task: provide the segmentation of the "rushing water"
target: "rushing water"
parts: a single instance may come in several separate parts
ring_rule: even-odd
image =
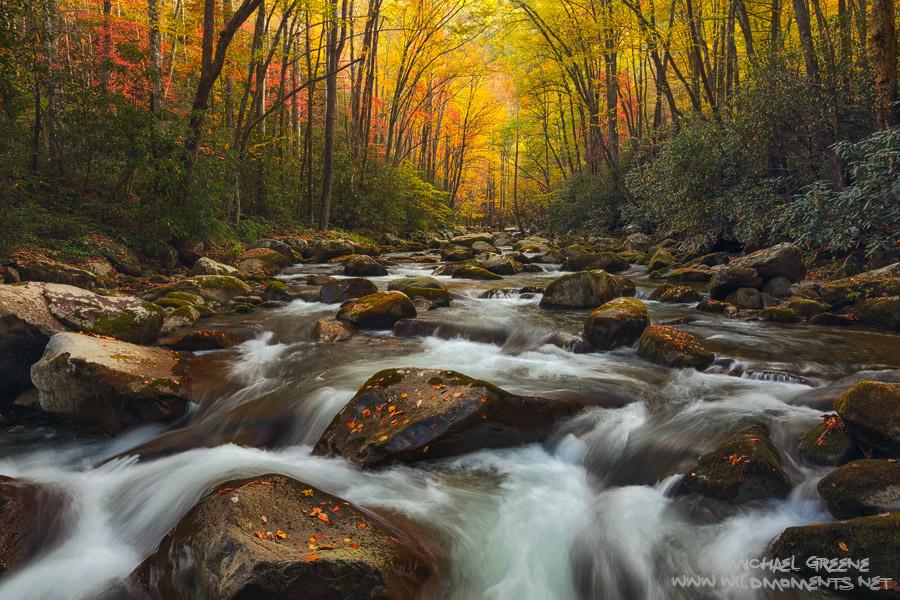
[[[690,318],[683,328],[710,341],[723,366],[706,373],[658,368],[636,358],[633,347],[607,353],[573,354],[548,343],[554,332],[579,333],[587,311],[540,310],[539,298],[512,293],[488,299],[479,297],[488,287],[546,286],[559,272],[511,276],[500,282],[474,282],[440,278],[454,292],[452,306],[420,315],[446,324],[435,338],[396,338],[389,332],[369,332],[340,344],[314,344],[307,341],[315,319],[334,314],[338,306],[301,302],[244,317],[218,316],[203,326],[240,328],[254,337],[236,348],[201,354],[191,360],[198,400],[186,419],[172,427],[146,426],[111,440],[49,427],[12,431],[0,438],[0,474],[41,482],[66,494],[65,533],[58,543],[0,582],[0,598],[61,600],[117,597],[117,587],[210,486],[234,477],[280,472],[364,506],[400,513],[438,539],[449,559],[445,597],[452,600],[517,599],[762,598],[768,593],[738,587],[680,588],[673,585],[672,576],[738,574],[731,561],[761,556],[784,527],[831,520],[814,488],[826,471],[804,465],[796,453],[802,433],[818,422],[822,411],[792,403],[811,389],[866,368],[900,368],[900,337],[868,331],[779,325],[731,319],[698,312],[687,306],[647,302],[653,322]],[[311,448],[333,417],[370,375],[383,368],[408,366],[450,369],[490,381],[513,392],[557,398],[580,398],[588,408],[561,426],[546,444],[480,452],[432,463],[367,473],[339,459],[310,456]],[[732,510],[666,495],[678,473],[725,436],[757,421],[768,425],[795,489],[787,499],[752,503]],[[383,290],[394,277],[430,273],[433,267],[399,259],[389,276],[372,278]],[[283,278],[290,280],[334,267],[318,265],[292,268]],[[639,296],[646,297],[653,284],[634,270]]]

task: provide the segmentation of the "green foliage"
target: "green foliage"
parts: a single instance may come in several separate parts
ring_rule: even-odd
[[[558,192],[551,196],[549,207],[549,225],[552,231],[567,231],[573,229],[586,229],[594,231],[606,231],[616,226],[621,214],[621,202],[620,195],[610,174],[605,171],[598,174],[587,174],[580,176],[574,176],[565,181]]]
[[[783,233],[809,246],[828,246],[842,250],[864,247],[870,255],[895,246],[900,220],[900,127],[892,130],[875,133],[855,143],[843,142],[835,146],[836,153],[849,165],[851,184],[837,192],[829,181],[818,181],[806,188],[804,193],[784,205],[777,218],[776,225]]]

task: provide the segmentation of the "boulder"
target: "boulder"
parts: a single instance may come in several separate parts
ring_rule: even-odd
[[[98,277],[90,272],[65,264],[42,259],[34,259],[32,260],[18,260],[13,265],[23,281],[31,281],[49,283],[63,284],[86,289],[92,289],[98,286],[99,282]]]
[[[194,306],[184,306],[174,310],[165,316],[162,327],[161,334],[167,335],[180,328],[192,326],[201,316],[199,311]]]
[[[725,265],[729,263],[728,255],[724,252],[716,252],[707,254],[692,260],[687,263],[687,266],[698,266],[703,265],[711,267],[719,265]]]
[[[787,306],[794,311],[797,316],[804,318],[810,318],[828,311],[829,306],[821,302],[804,298],[794,297],[789,301]]]
[[[295,262],[295,252],[291,245],[285,241],[274,239],[261,239],[254,243],[249,249],[267,249],[275,251],[279,253],[292,264]]]
[[[43,288],[43,294],[52,315],[68,329],[115,338],[124,341],[139,344],[150,344],[156,341],[160,333],[164,318],[164,312],[159,307],[131,296],[104,296],[71,286],[47,284]]]
[[[673,489],[673,494],[677,496],[696,494],[724,500],[734,505],[753,500],[787,497],[791,489],[791,484],[783,469],[777,450],[764,427],[756,425],[746,429],[702,456],[686,472]]]
[[[546,288],[540,303],[540,307],[594,308],[622,295],[622,284],[614,277],[602,270],[591,270],[578,272],[563,276],[550,283]]]
[[[671,282],[682,283],[704,283],[708,282],[712,279],[713,275],[712,271],[694,268],[678,268],[668,274],[667,280]]]
[[[0,475],[0,579],[7,572],[25,564],[42,550],[54,544],[63,532],[65,523],[63,519],[66,501],[62,493],[49,487]]]
[[[790,324],[799,322],[801,320],[793,309],[786,307],[768,307],[762,309],[759,314],[760,320],[777,322]]]
[[[818,292],[824,301],[837,309],[870,298],[880,297],[885,295],[892,296],[900,292],[900,262],[879,269],[868,271],[855,276],[823,284]]]
[[[546,252],[531,259],[532,263],[549,264],[561,264],[565,262],[566,258],[561,252],[554,250],[547,250]]]
[[[791,292],[792,282],[785,276],[779,275],[766,282],[763,287],[763,291],[777,298],[783,298],[791,296]]]
[[[657,271],[663,269],[668,269],[677,266],[678,262],[673,255],[666,250],[662,248],[653,253],[648,264],[648,271]]]
[[[337,257],[354,254],[354,247],[351,241],[343,239],[319,239],[313,244],[312,254],[316,262],[322,263]]]
[[[322,285],[319,291],[319,302],[331,304],[342,303],[351,299],[369,295],[377,292],[377,286],[372,282],[366,279],[360,278],[354,278],[350,279],[341,279]]]
[[[287,236],[281,240],[297,255],[305,256],[309,254],[310,250],[310,244],[305,239],[295,236]]]
[[[473,233],[454,237],[450,239],[450,243],[456,245],[469,247],[473,247],[476,242],[481,242],[487,244],[492,244],[494,237],[492,234],[486,233]]]
[[[701,370],[711,365],[715,356],[705,348],[698,338],[681,330],[672,327],[657,325],[651,325],[644,330],[639,339],[637,352],[638,356],[650,362],[670,367],[691,367]]]
[[[265,302],[289,302],[301,298],[301,290],[292,287],[279,280],[274,280],[267,283],[263,291],[263,297]]]
[[[900,385],[867,381],[855,385],[835,402],[834,409],[840,415],[848,432],[866,445],[890,453],[900,453]]]
[[[876,329],[891,331],[900,331],[900,296],[870,298],[857,303],[844,310],[842,314],[850,317],[856,324]]]
[[[871,459],[869,460],[856,460],[834,470],[819,481],[817,488],[829,511],[838,519],[844,519],[900,511],[900,462],[894,459]]]
[[[806,268],[803,262],[801,251],[791,243],[783,243],[760,250],[732,262],[732,265],[753,268],[765,282],[782,275],[794,283],[804,280],[806,273]]]
[[[486,270],[497,275],[514,275],[523,272],[523,264],[510,256],[494,256],[484,262]]]
[[[350,255],[343,260],[344,270],[344,275],[355,277],[383,276],[388,274],[387,270],[378,262],[372,257],[365,255]]]
[[[188,394],[179,372],[177,357],[169,351],[73,333],[58,333],[51,338],[40,361],[31,367],[31,379],[40,392],[40,405],[43,410],[64,420],[92,427],[112,436],[135,424],[151,422],[171,422],[185,413],[188,401]]]
[[[284,475],[269,474],[224,482],[212,488],[161,541],[157,549],[132,573],[132,579],[154,600],[188,600],[211,598],[222,600],[320,599],[325,600],[411,598],[435,598],[435,557],[408,534],[373,513]]]
[[[245,253],[239,258],[238,269],[246,273],[268,276],[272,276],[277,274],[284,268],[292,265],[293,261],[279,252],[265,248],[256,248]]]
[[[599,237],[601,238],[590,237],[587,241],[588,245],[598,252],[618,252],[626,250],[626,246],[622,240],[612,237]]]
[[[317,320],[311,333],[311,341],[318,343],[330,343],[347,341],[353,337],[357,332],[356,328],[351,325],[342,322],[323,318]]]
[[[160,267],[167,269],[173,269],[177,266],[179,258],[178,252],[174,247],[167,243],[160,240],[151,240],[143,244],[141,248],[142,253],[145,257],[158,263]]]
[[[561,270],[569,272],[591,270],[604,270],[608,272],[620,272],[628,269],[630,265],[627,261],[615,254],[609,251],[605,252],[586,254],[581,254],[566,260],[562,265]]]
[[[640,232],[629,235],[625,240],[625,250],[642,252],[646,253],[653,246],[653,242],[651,238],[645,234]]]
[[[599,351],[611,350],[620,346],[633,344],[640,338],[642,333],[650,324],[649,314],[644,303],[636,299],[623,297],[609,301],[590,313],[584,324],[584,337]]]
[[[240,277],[240,270],[234,267],[216,261],[207,257],[200,257],[194,264],[190,272],[191,276],[206,275],[226,275]]]
[[[814,427],[805,434],[800,447],[800,455],[811,464],[825,466],[839,466],[860,455],[858,445],[843,429],[842,423],[833,415],[824,415],[825,421]]]
[[[730,304],[743,309],[759,309],[764,307],[763,295],[753,288],[741,288],[729,294],[724,300]]]
[[[654,289],[649,295],[647,299],[670,303],[691,303],[700,301],[700,293],[688,286],[676,286],[669,284],[664,284]]]
[[[756,289],[761,287],[763,283],[761,278],[755,270],[749,267],[730,264],[723,267],[715,272],[710,282],[709,288],[710,298],[714,300],[724,300],[727,296],[736,291],[743,288],[751,288]]]
[[[563,248],[559,251],[568,259],[590,253],[590,250],[582,246],[576,245],[571,245]]]
[[[224,275],[206,275],[191,277],[172,284],[155,287],[142,294],[142,298],[152,302],[174,291],[181,291],[191,293],[201,297],[207,302],[216,302],[220,304],[226,304],[237,297],[249,294],[252,290],[247,284],[235,277]]]
[[[464,265],[455,269],[452,274],[452,278],[457,279],[490,280],[498,280],[504,277],[477,266],[469,265]]]
[[[126,246],[108,239],[94,239],[92,244],[102,256],[108,260],[118,272],[127,275],[136,277],[141,275],[142,268],[136,253]]]
[[[432,275],[437,276],[452,276],[456,270],[466,266],[475,266],[483,269],[485,264],[481,261],[473,259],[467,260],[443,265],[437,268],[433,271]]]
[[[495,246],[488,242],[478,240],[471,244],[472,250],[479,253],[491,252],[492,253],[500,254],[500,250]]]
[[[724,301],[708,300],[703,300],[696,305],[696,309],[705,312],[717,314],[724,314],[729,307],[733,307],[732,305]]]
[[[470,248],[463,246],[457,246],[453,245],[443,249],[440,252],[441,259],[445,261],[454,262],[469,260],[474,258],[475,252]]]
[[[397,320],[416,317],[417,311],[412,301],[406,294],[396,291],[378,292],[350,301],[341,308],[337,315],[338,320],[347,322],[359,328],[378,329],[391,329]]]
[[[550,433],[559,419],[573,414],[580,408],[576,403],[513,395],[485,381],[476,380],[456,372],[413,368],[384,370],[371,377],[334,419],[315,447],[314,454],[335,454],[364,467],[373,468],[395,463],[409,463],[452,456],[485,448],[506,447],[540,440]]]
[[[238,332],[211,330],[195,330],[184,335],[168,345],[175,350],[192,352],[199,351],[223,349],[232,347],[241,344],[247,340],[246,336]]]

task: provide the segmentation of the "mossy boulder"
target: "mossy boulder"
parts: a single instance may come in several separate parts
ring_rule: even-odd
[[[198,295],[185,292],[174,291],[167,294],[164,298],[179,300],[194,305],[201,305],[205,303],[204,299]]]
[[[634,233],[625,238],[625,249],[629,251],[636,251],[644,253],[648,252],[653,245],[653,239],[643,233]]]
[[[842,313],[852,318],[856,324],[876,329],[891,331],[900,331],[900,296],[893,296],[889,297],[872,298],[856,303]]]
[[[549,264],[561,264],[565,262],[566,258],[561,252],[551,249],[531,259],[532,263]]]
[[[238,269],[242,272],[267,276],[272,276],[278,273],[284,268],[292,265],[293,261],[277,251],[266,248],[256,248],[245,253],[239,258]]]
[[[192,276],[205,275],[226,275],[238,277],[240,274],[240,270],[234,267],[216,261],[207,257],[202,257],[194,263],[190,273]]]
[[[834,470],[819,481],[817,488],[829,511],[838,519],[844,519],[900,511],[900,463],[895,459],[862,459],[853,461]]]
[[[167,269],[173,269],[177,266],[179,258],[178,251],[171,245],[161,240],[149,240],[143,243],[141,247],[141,251],[144,257],[157,262],[160,267]]]
[[[487,233],[472,233],[458,236],[452,238],[448,241],[452,244],[461,246],[472,247],[476,242],[480,242],[492,245],[494,238],[493,234]]]
[[[591,270],[578,272],[563,276],[550,283],[546,288],[540,303],[540,307],[587,308],[594,308],[622,295],[623,289],[622,283],[619,279],[602,270]]]
[[[621,297],[610,301],[600,306],[587,317],[584,324],[584,336],[597,350],[606,351],[625,345],[632,345],[639,339],[642,333],[650,324],[649,314],[644,303],[637,299]]]
[[[199,312],[195,307],[188,305],[174,310],[165,316],[161,332],[164,336],[180,328],[192,326],[201,316]]]
[[[725,301],[740,308],[753,309],[758,309],[763,308],[764,302],[762,294],[757,290],[753,288],[742,288],[733,292],[726,296]]]
[[[568,259],[561,265],[561,270],[571,272],[579,271],[602,270],[609,272],[620,272],[628,269],[630,265],[627,261],[612,252],[607,251],[605,252],[582,254]]]
[[[568,259],[582,255],[591,253],[589,249],[580,245],[574,244],[562,248],[558,251]]]
[[[473,259],[475,256],[475,252],[469,247],[454,245],[445,248],[440,251],[441,260],[452,262],[458,262]]]
[[[651,272],[674,268],[678,265],[678,261],[671,253],[664,249],[660,248],[653,253],[648,263],[648,270]]]
[[[784,276],[794,283],[801,281],[805,278],[806,268],[803,262],[801,250],[791,243],[782,243],[777,245],[754,252],[733,262],[733,265],[752,268],[757,272],[764,282],[768,281],[778,276]]]
[[[693,335],[673,327],[658,325],[651,325],[644,330],[639,339],[637,352],[638,356],[650,362],[669,367],[691,367],[701,370],[711,365],[714,359],[714,355],[704,347],[701,341]]]
[[[779,306],[777,307],[770,307],[764,308],[760,311],[759,316],[760,320],[777,322],[789,324],[796,323],[801,320],[794,310],[788,307]]]
[[[252,290],[248,285],[236,277],[220,275],[205,275],[191,277],[172,284],[152,288],[140,296],[145,299],[152,302],[174,291],[187,292],[201,297],[205,302],[216,302],[220,304],[226,304],[236,297],[249,294]]]
[[[667,284],[663,284],[655,289],[649,294],[648,299],[662,302],[673,303],[691,303],[700,301],[700,294],[694,289],[688,286]]]
[[[503,278],[502,276],[491,272],[481,267],[469,265],[465,265],[454,270],[452,274],[452,278],[457,279],[488,280],[498,280]]]
[[[727,308],[733,306],[725,301],[709,300],[700,301],[696,307],[697,311],[698,310],[715,314],[721,314],[725,313]]]
[[[241,344],[247,340],[246,336],[238,332],[211,330],[193,330],[167,345],[175,350],[196,352],[195,351],[215,350],[229,348]]]
[[[896,559],[900,554],[900,513],[892,513],[885,516],[872,516],[815,525],[787,528],[770,547],[770,555],[783,561],[793,558],[793,564],[799,568],[798,575],[809,577],[847,577],[851,582],[853,589],[844,593],[858,598],[895,599],[899,596],[895,588],[887,588],[885,583],[900,581],[900,568]],[[818,559],[848,559],[846,571],[829,574]],[[857,567],[864,559],[868,564],[864,571]],[[884,589],[871,589],[865,586],[869,581],[873,588],[881,587]],[[873,578],[881,578],[877,583]]]
[[[0,475],[0,578],[7,572],[25,564],[41,551],[57,542],[65,530],[64,516],[67,502],[64,494],[52,487]]]
[[[747,501],[774,498],[785,498],[789,493],[792,486],[783,469],[777,450],[764,427],[756,425],[744,430],[702,456],[692,465],[675,486],[673,493],[677,496],[696,494],[723,500],[736,505]]]
[[[266,238],[257,241],[249,247],[252,249],[256,249],[260,248],[272,250],[277,252],[284,256],[290,263],[294,263],[296,258],[294,249],[286,240],[284,241],[278,239]],[[305,250],[306,245],[303,240],[299,240],[301,247]],[[294,243],[296,245],[299,238],[295,238]]]
[[[415,276],[411,277],[404,277],[391,280],[388,285],[388,291],[401,291],[405,293],[408,288],[418,289],[425,288],[447,291],[447,288],[435,278],[428,276]]]
[[[678,268],[669,273],[667,277],[667,281],[678,283],[705,283],[710,281],[713,275],[712,271],[694,268]]]
[[[275,280],[267,283],[263,291],[263,297],[266,302],[289,302],[301,297],[300,293],[291,290],[289,286],[282,281]]]
[[[314,342],[319,343],[330,343],[347,341],[353,337],[357,332],[356,328],[349,324],[334,320],[324,319],[318,319],[315,324],[311,333],[310,339]]]
[[[416,317],[417,313],[415,306],[412,301],[406,294],[396,291],[377,292],[349,302],[342,307],[338,313],[336,318],[360,328],[373,329],[391,329],[397,320]]]
[[[354,254],[354,246],[351,241],[344,239],[318,239],[313,245],[312,254],[316,262],[322,263],[337,257]]]
[[[319,302],[330,304],[341,303],[351,299],[369,295],[377,292],[377,286],[372,282],[367,279],[361,278],[354,278],[350,279],[341,279],[322,285],[319,291]]]
[[[150,344],[156,341],[161,332],[165,315],[164,311],[155,305],[130,296],[102,296],[76,287],[59,285],[47,285],[42,292],[50,311],[67,329],[116,338],[128,342],[140,344]]]
[[[351,255],[343,259],[344,275],[355,277],[380,276],[384,276],[388,274],[387,270],[380,263],[370,256],[364,255]]]
[[[418,541],[375,514],[285,475],[266,474],[223,482],[211,488],[162,540],[157,548],[132,574],[132,580],[153,599],[182,600],[213,597],[217,600],[332,599],[360,598],[383,600],[398,598],[433,598],[437,588],[435,556]]]
[[[845,432],[840,430],[827,428],[824,422],[811,429],[805,434],[800,447],[800,455],[811,464],[825,466],[839,466],[859,456],[859,447],[853,438]]]
[[[900,262],[879,269],[868,271],[854,276],[827,283],[821,286],[819,292],[823,300],[835,308],[841,308],[869,298],[881,297],[886,294],[892,296],[900,292]]]
[[[514,259],[512,256],[506,255],[502,256],[494,256],[484,261],[484,269],[498,275],[514,275],[522,272],[524,267],[522,263]]]
[[[687,264],[687,266],[696,266],[703,265],[711,267],[719,265],[725,265],[729,263],[728,253],[722,252],[712,252],[691,260]]]
[[[140,275],[142,270],[141,264],[138,257],[135,252],[123,244],[107,239],[94,239],[91,243],[98,253],[109,261],[117,271],[123,274],[136,277]]]
[[[540,440],[550,433],[559,420],[578,411],[580,407],[575,403],[514,395],[487,382],[471,378],[457,372],[414,368],[384,370],[371,377],[334,419],[315,447],[314,454],[336,454],[364,467],[374,468],[394,463],[409,463],[452,456],[485,448],[506,447]]]
[[[787,306],[794,311],[797,316],[808,319],[828,311],[830,307],[826,304],[815,300],[797,297],[792,297]]]
[[[150,422],[170,422],[184,414],[188,401],[188,393],[181,376],[177,356],[164,350],[73,333],[59,333],[51,338],[40,361],[31,367],[31,379],[40,392],[41,409],[64,420],[90,427],[114,436],[132,425]]]
[[[900,385],[867,381],[863,381],[854,386],[835,402],[834,408],[843,420],[847,431],[866,445],[885,452],[896,453],[900,452]]]
[[[85,289],[92,289],[99,286],[100,280],[96,275],[88,271],[65,264],[42,259],[21,259],[14,262],[13,266],[20,276],[22,281],[29,281],[69,285]]]
[[[825,312],[809,318],[809,323],[814,325],[831,326],[851,326],[855,323],[853,319],[850,315],[837,314],[829,312]]]
[[[725,300],[729,295],[738,290],[744,288],[752,288],[756,289],[761,288],[763,282],[760,276],[754,269],[750,267],[731,264],[716,270],[710,282],[709,287],[710,298],[714,300]]]

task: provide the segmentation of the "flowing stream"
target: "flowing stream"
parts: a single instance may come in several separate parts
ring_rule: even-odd
[[[513,293],[485,299],[478,296],[490,287],[546,286],[559,272],[518,274],[493,283],[440,278],[453,292],[452,306],[419,315],[448,324],[444,336],[399,339],[388,332],[366,332],[345,343],[314,344],[307,341],[315,319],[334,316],[338,306],[299,301],[246,316],[218,316],[201,323],[206,328],[238,328],[253,335],[237,348],[200,354],[191,363],[198,399],[187,418],[171,427],[145,426],[111,440],[51,426],[13,431],[0,437],[0,474],[44,483],[66,494],[65,532],[58,543],[0,582],[2,600],[88,600],[117,597],[119,585],[209,487],[234,477],[280,472],[363,506],[401,514],[438,540],[448,559],[444,598],[456,600],[503,599],[811,598],[825,595],[766,592],[738,587],[679,588],[671,578],[684,575],[736,574],[731,562],[760,556],[785,527],[831,521],[814,487],[828,469],[808,467],[798,457],[801,435],[820,420],[821,411],[794,402],[814,388],[867,368],[900,368],[900,337],[870,331],[742,321],[696,311],[690,306],[647,302],[653,323],[692,317],[682,328],[709,341],[722,365],[706,373],[658,368],[637,358],[633,347],[607,353],[573,354],[547,342],[554,332],[580,333],[586,310],[543,310],[538,305],[541,296]],[[310,456],[311,448],[337,412],[368,377],[384,367],[446,368],[487,380],[513,392],[555,398],[580,398],[587,407],[543,444],[479,452],[446,460],[367,473],[339,459]],[[788,499],[751,503],[728,511],[693,500],[669,498],[667,491],[679,473],[718,442],[754,422],[768,425],[794,489]],[[372,278],[382,290],[396,276],[431,274],[434,265],[415,264],[399,254],[389,276]],[[303,265],[286,270],[285,281],[330,271],[331,265]],[[637,269],[625,273],[636,281],[639,297],[645,297],[654,285]],[[267,447],[263,449],[222,442],[229,440]]]

